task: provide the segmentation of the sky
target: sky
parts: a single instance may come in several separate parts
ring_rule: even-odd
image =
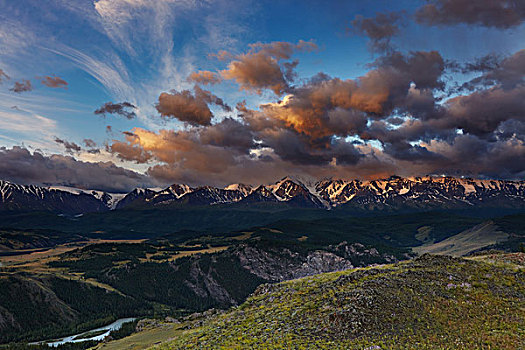
[[[221,186],[239,182],[253,185],[273,182],[289,174],[309,178],[377,179],[392,175],[413,176],[432,174],[482,178],[525,179],[525,2],[518,0],[303,1],[199,0],[0,0],[0,179],[26,184],[61,185],[121,192],[137,187],[160,187],[175,183]]]

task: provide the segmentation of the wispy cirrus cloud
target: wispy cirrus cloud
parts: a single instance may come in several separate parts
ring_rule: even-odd
[[[31,140],[31,146],[38,148],[57,152],[61,150],[54,141],[55,134],[60,131],[57,121],[27,110],[15,109],[6,109],[0,106],[0,138],[5,139],[4,143],[12,146],[17,145],[24,145],[26,140]]]
[[[0,84],[7,80],[11,79],[10,78],[7,74],[8,73],[5,73],[3,69],[0,69]]]
[[[108,93],[123,99],[133,95],[133,90],[127,69],[118,56],[114,55],[109,59],[103,61],[74,48],[63,45],[57,45],[56,49],[47,47],[43,47],[43,49],[63,57],[73,62],[79,68],[87,73],[95,79],[106,89]]]
[[[147,33],[143,37],[158,49],[164,48],[163,52],[173,44],[172,30],[175,25],[178,18],[177,14],[181,13],[182,11],[196,7],[199,2],[192,0],[103,0],[98,0],[93,3],[95,10],[100,17],[100,21],[108,37],[112,40],[114,44],[121,47],[126,50],[129,54],[134,55],[138,54],[135,43],[136,39],[132,37],[132,33],[136,32]],[[141,23],[140,27],[135,26],[137,22]]]

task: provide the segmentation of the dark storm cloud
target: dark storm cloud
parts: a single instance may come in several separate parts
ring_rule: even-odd
[[[497,140],[508,140],[514,138],[522,142],[525,142],[525,122],[516,120],[508,120],[501,123],[495,131],[494,135]]]
[[[501,59],[500,55],[492,53],[476,59],[472,62],[467,62],[461,69],[462,73],[480,72],[484,72],[492,70],[498,67],[500,63]]]
[[[235,149],[241,153],[246,153],[254,146],[253,137],[253,133],[240,122],[231,118],[227,118],[210,127],[202,129],[199,134],[199,139],[201,143],[215,146],[232,148]]]
[[[262,132],[257,135],[264,141],[264,146],[270,147],[273,151],[280,159],[297,165],[316,166],[325,166],[333,162],[337,162],[337,164],[350,164],[355,165],[362,156],[352,143],[338,138],[328,138],[325,140],[320,140],[319,144],[312,144],[308,136],[286,129],[282,129],[271,132]]]
[[[20,93],[25,92],[32,91],[33,89],[32,83],[28,80],[22,80],[18,82],[15,82],[14,86],[9,90],[12,91],[16,93]]]
[[[416,21],[423,24],[430,25],[449,25],[460,24],[479,25],[489,27],[494,27],[502,29],[506,29],[520,25],[525,19],[525,2],[520,0],[429,0],[428,4],[424,5],[417,10],[415,15]]]
[[[379,13],[374,17],[370,18],[366,18],[361,15],[356,15],[351,23],[353,32],[360,34],[365,35],[370,39],[369,48],[374,52],[383,52],[391,50],[391,41],[392,37],[398,34],[400,21],[402,17],[400,13],[390,12],[392,13]]]
[[[77,145],[76,143],[61,139],[57,137],[55,137],[55,142],[59,144],[63,145],[67,153],[77,153],[81,151],[82,150],[81,146]]]
[[[213,114],[208,105],[213,104],[219,106],[225,111],[230,112],[231,108],[220,98],[210,92],[195,86],[193,95],[190,90],[184,90],[180,92],[174,91],[170,93],[161,93],[156,108],[159,113],[164,117],[174,118],[192,125],[210,125]]]
[[[69,186],[88,189],[95,189],[113,192],[123,192],[131,190],[136,187],[142,187],[155,186],[156,184],[152,179],[132,171],[117,166],[111,162],[105,162],[91,163],[79,161],[70,156],[56,155],[48,156],[36,151],[32,153],[24,148],[16,146],[10,149],[4,147],[0,148],[0,178],[18,183],[44,185],[48,184]]]
[[[424,163],[425,168],[432,170],[435,173],[442,173],[458,175],[470,174],[473,176],[483,176],[497,178],[512,178],[510,179],[523,178],[525,175],[525,148],[524,143],[514,139],[500,142],[489,142],[474,135],[459,135],[451,142],[447,142],[435,141],[430,144],[429,149],[434,152],[439,153],[442,158],[438,161]]]
[[[114,103],[112,102],[108,102],[93,112],[95,113],[93,114],[105,116],[108,114],[116,114],[124,117],[130,120],[136,118],[136,113],[132,110],[136,109],[136,106],[128,102]]]
[[[65,80],[59,77],[53,76],[46,76],[42,78],[41,79],[41,83],[46,86],[52,88],[67,88],[68,84]]]
[[[463,87],[471,90],[480,85],[486,87],[486,86],[499,85],[506,89],[512,88],[525,83],[525,48],[511,55],[502,59],[498,58],[482,58],[481,63],[477,62],[474,66],[467,64],[465,69],[480,68],[476,70],[483,72],[481,76],[477,77],[466,83]]]
[[[486,90],[476,91],[469,95],[465,95],[452,98],[446,104],[447,109],[444,119],[448,127],[454,127],[462,129],[465,132],[481,136],[490,134],[496,130],[500,123],[510,119],[525,121],[525,84],[512,89],[506,89],[499,87],[494,87]]]

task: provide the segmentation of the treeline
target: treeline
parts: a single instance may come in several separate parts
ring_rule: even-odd
[[[0,343],[19,341],[32,341],[56,338],[82,332],[108,324],[119,318],[153,314],[153,307],[143,301],[82,282],[55,277],[41,278],[19,275],[0,278],[0,317],[7,321],[0,325]]]
[[[117,330],[115,330],[111,331],[109,335],[110,339],[115,340],[124,338],[134,333],[135,333],[137,324],[138,323],[138,319],[135,320],[130,322],[123,323],[121,327]]]
[[[151,262],[136,264],[130,264],[125,267],[116,268],[100,273],[96,278],[105,283],[109,284],[120,291],[137,299],[152,302],[168,305],[176,309],[182,309],[200,311],[215,307],[230,307],[230,302],[218,300],[211,287],[225,289],[235,302],[242,302],[260,284],[265,282],[242,267],[237,257],[224,253],[221,254],[202,254],[197,258],[182,258],[170,263],[159,263]],[[209,284],[212,279],[216,283],[214,287]]]
[[[55,347],[50,347],[49,345],[45,344],[34,345],[30,345],[26,343],[11,343],[3,345],[0,345],[0,350],[4,349],[15,350],[51,350],[49,349],[56,350],[83,350],[91,348],[99,343],[96,341],[85,341],[83,342],[62,344]]]

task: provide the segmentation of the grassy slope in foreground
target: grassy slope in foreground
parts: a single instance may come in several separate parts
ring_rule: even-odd
[[[425,255],[409,262],[318,275],[272,285],[262,285],[244,304],[225,313],[189,327],[171,342],[164,345],[160,349],[190,349],[194,348],[231,349],[310,349],[314,348],[345,349],[515,349],[525,348],[525,271],[522,266],[500,263],[490,263],[440,256]]]

